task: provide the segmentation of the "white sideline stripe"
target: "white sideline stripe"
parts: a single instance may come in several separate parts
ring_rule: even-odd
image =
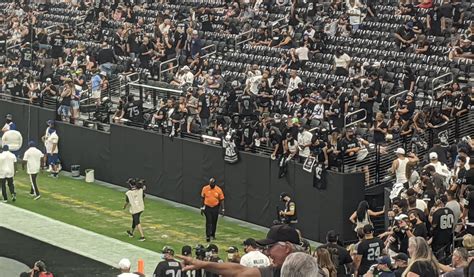
[[[19,208],[9,204],[0,203],[0,226],[20,233],[47,243],[98,261],[111,266],[117,268],[118,262],[123,258],[127,258],[131,260],[133,272],[137,270],[137,263],[139,258],[144,259],[145,269],[145,274],[152,277],[156,264],[161,260],[159,254],[150,250],[138,247],[134,245],[87,230],[46,217],[24,209]],[[20,199],[21,202],[28,199]],[[126,237],[125,229],[123,233]]]

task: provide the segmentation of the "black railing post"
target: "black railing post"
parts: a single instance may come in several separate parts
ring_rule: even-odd
[[[153,101],[153,105],[155,109],[157,106],[158,101],[157,100],[157,95],[156,90],[153,90],[152,93]]]
[[[379,184],[380,182],[380,145],[376,143],[375,147],[376,151],[375,158],[375,184]]]
[[[127,98],[130,93],[130,84],[127,84],[125,87],[125,96],[126,94]]]
[[[143,100],[143,88],[141,85],[139,88],[139,97],[142,102]]]

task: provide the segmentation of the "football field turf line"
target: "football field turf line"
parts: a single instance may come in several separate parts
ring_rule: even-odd
[[[194,246],[199,243],[205,245],[204,219],[197,211],[176,207],[169,203],[145,198],[145,210],[141,219],[147,241],[143,242],[138,242],[138,230],[134,238],[128,238],[124,232],[131,226],[131,217],[127,210],[122,210],[124,202],[124,193],[114,189],[95,184],[91,184],[65,176],[55,179],[48,177],[45,173],[38,176],[38,184],[42,197],[36,201],[29,196],[30,186],[29,177],[21,170],[15,178],[18,199],[15,203],[9,202],[11,204],[54,219],[154,251],[160,251],[164,245],[172,246],[178,253],[183,245],[189,245]],[[265,232],[244,227],[234,222],[227,221],[219,218],[217,238],[213,243],[219,246],[221,256],[225,256],[224,250],[230,246],[237,246],[240,250],[242,241],[249,237],[257,238],[265,238]]]

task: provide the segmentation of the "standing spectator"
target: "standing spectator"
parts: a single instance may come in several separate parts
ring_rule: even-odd
[[[258,250],[258,247],[255,240],[251,238],[247,238],[243,243],[244,249],[245,254],[241,257],[240,262],[240,264],[246,267],[265,267],[270,266],[270,262],[267,256],[262,253]]]
[[[409,237],[414,237],[412,236],[421,237],[427,239],[428,235],[428,231],[427,230],[426,225],[420,218],[420,214],[414,211],[410,211],[408,214],[411,225],[411,228],[407,230],[407,233]]]
[[[197,30],[193,30],[189,48],[189,52],[192,59],[196,59],[196,55],[200,54],[202,52],[202,48],[203,46],[198,34],[198,32]]]
[[[403,100],[399,106],[398,112],[403,120],[406,121],[411,120],[416,108],[416,105],[414,101],[414,93],[409,91],[404,102]]]
[[[349,22],[352,28],[353,33],[354,32],[358,30],[362,21],[362,17],[361,6],[360,2],[359,2],[355,0],[349,0],[347,4],[347,14],[349,17]]]
[[[97,107],[100,105],[101,94],[102,80],[103,77],[100,77],[106,74],[102,72],[99,72],[99,70],[96,70],[95,74],[92,77],[90,82],[92,83],[90,84],[91,90],[91,95],[90,97],[93,102],[95,102]]]
[[[445,207],[447,201],[447,197],[443,194],[436,202],[435,206],[432,209],[429,217],[431,224],[431,231],[432,235],[431,244],[431,248],[433,252],[436,257],[444,258],[449,249],[453,239],[453,229],[455,225],[454,218],[454,214],[452,210]]]
[[[66,43],[65,39],[62,33],[63,29],[62,27],[59,27],[57,31],[50,37],[51,53],[51,57],[56,60],[58,60],[59,64],[62,64],[63,62],[64,51],[64,47]]]
[[[417,156],[412,153],[409,154],[407,158],[405,155],[405,150],[402,148],[398,148],[395,152],[397,159],[396,159],[392,162],[392,166],[390,170],[392,174],[395,174],[396,178],[396,183],[404,184],[404,185],[408,186],[408,177],[407,166],[415,164],[419,160]]]
[[[158,277],[175,277],[181,276],[182,272],[181,269],[181,265],[178,261],[174,259],[174,251],[171,247],[167,246],[164,246],[162,250],[163,257],[163,261],[159,262],[155,269],[154,274],[153,276]]]
[[[10,130],[16,130],[16,125],[13,121],[13,116],[11,114],[7,114],[5,117],[5,125],[1,128],[2,134]]]
[[[335,266],[337,271],[337,277],[345,277],[349,276],[351,265],[353,261],[348,251],[343,247],[338,244],[338,236],[334,230],[329,230],[326,236],[327,243],[318,247],[318,248],[324,248],[328,250],[331,257],[331,259]]]
[[[47,134],[44,138],[45,145],[47,154],[47,163],[51,168],[51,177],[56,178],[58,177],[58,175],[60,168],[59,151],[58,146],[59,138],[54,127],[55,126],[50,125],[47,129]]]
[[[298,221],[296,205],[295,201],[292,200],[290,195],[288,193],[284,192],[280,194],[280,201],[283,201],[285,204],[285,209],[279,212],[280,216],[282,217],[281,221],[283,221],[281,222],[289,225],[289,226],[294,228]]]
[[[457,200],[456,201],[456,196],[454,191],[448,190],[446,192],[447,200],[448,200],[445,206],[445,207],[449,209],[453,212],[454,218],[454,225],[457,225],[459,220],[461,217],[461,206]]]
[[[328,250],[324,248],[319,248],[315,251],[314,255],[317,259],[318,264],[320,269],[324,272],[324,276],[332,277],[336,277],[337,273],[336,268],[331,258],[330,254]]]
[[[438,271],[439,273],[438,263],[425,239],[420,237],[413,237],[409,239],[409,246],[408,251],[411,257],[410,262],[407,268],[403,274],[403,276],[430,276],[434,277],[439,276]]]
[[[334,56],[335,75],[342,76],[348,76],[349,72],[349,66],[351,62],[351,57],[342,51],[342,49],[337,49]]]
[[[441,36],[442,34],[442,14],[440,9],[439,8],[439,4],[435,4],[433,8],[433,9],[430,10],[426,16],[426,22],[427,26],[426,26],[430,35],[435,36]]]
[[[384,120],[383,115],[382,113],[378,113],[377,112],[375,121],[372,127],[373,133],[374,131],[374,135],[373,139],[375,144],[382,144],[386,142],[385,137],[388,131],[388,127]]]
[[[69,122],[70,120],[71,106],[71,99],[72,95],[74,92],[74,86],[72,80],[68,79],[66,81],[65,79],[65,84],[62,92],[60,96],[60,105],[58,109],[58,114],[63,122]]]
[[[0,153],[0,183],[2,191],[3,202],[7,202],[8,200],[6,189],[6,183],[8,183],[9,190],[11,194],[12,200],[14,203],[16,200],[16,196],[14,182],[15,169],[14,164],[16,163],[17,159],[15,155],[9,151],[8,145],[3,145],[2,149],[2,153]]]
[[[369,205],[367,201],[366,202],[365,200],[360,202],[356,211],[351,215],[350,220],[352,223],[356,225],[354,230],[357,232],[357,229],[362,228],[367,225],[373,225],[370,218],[371,216],[375,217],[380,216],[384,214],[384,211],[375,212],[370,209],[369,210]]]
[[[126,233],[130,236],[128,237],[134,237],[133,233],[137,228],[141,236],[138,241],[145,241],[144,233],[140,221],[140,217],[143,212],[145,207],[144,204],[144,199],[145,195],[144,190],[147,188],[142,180],[128,179],[129,189],[126,193],[125,202],[123,209],[130,205],[129,211],[132,216],[132,226],[131,231],[127,229]]]
[[[112,66],[115,62],[115,58],[114,49],[110,48],[107,42],[103,42],[101,46],[101,48],[98,52],[97,57],[97,61],[99,65],[100,70],[104,72],[109,76],[112,74]]]
[[[120,268],[121,273],[116,277],[139,277],[140,275],[133,273],[130,272],[131,268],[131,263],[129,259],[123,258],[125,259],[121,259],[118,265],[119,270]]]
[[[357,254],[354,259],[355,269],[355,276],[360,276],[365,274],[373,264],[376,264],[379,257],[383,255],[384,244],[382,240],[378,237],[374,237],[373,233],[373,229],[372,225],[368,224],[363,227],[365,237],[359,244],[357,247]]]
[[[199,118],[201,126],[201,130],[202,132],[206,132],[208,127],[210,114],[210,111],[207,97],[203,88],[199,88],[198,91],[198,110]]]
[[[31,187],[30,194],[34,196],[34,200],[38,200],[41,196],[37,184],[37,176],[40,171],[41,165],[41,160],[43,159],[44,155],[40,150],[36,148],[36,144],[34,141],[30,141],[28,145],[29,145],[29,149],[25,152],[23,158],[27,163],[27,172],[30,176]]]
[[[310,154],[311,152],[310,146],[311,148],[313,135],[312,133],[308,131],[309,127],[308,125],[304,125],[299,127],[298,138],[297,138],[299,150],[299,154],[300,162],[303,163]]]
[[[224,200],[224,194],[220,187],[216,185],[216,182],[214,178],[211,178],[208,184],[202,188],[201,196],[203,201],[201,209],[201,214],[204,214],[206,218],[206,241],[210,242],[211,238],[215,240],[215,235],[216,231],[219,212],[220,207],[222,206],[221,212],[223,216],[225,211]]]

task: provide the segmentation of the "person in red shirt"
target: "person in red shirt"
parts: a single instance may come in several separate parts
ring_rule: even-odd
[[[201,195],[203,202],[201,209],[201,215],[205,214],[206,220],[206,241],[210,242],[211,238],[215,240],[215,236],[219,212],[219,208],[222,206],[221,212],[223,216],[225,211],[224,206],[224,194],[220,187],[216,185],[216,182],[214,178],[209,179],[209,184],[205,185],[202,189]]]

